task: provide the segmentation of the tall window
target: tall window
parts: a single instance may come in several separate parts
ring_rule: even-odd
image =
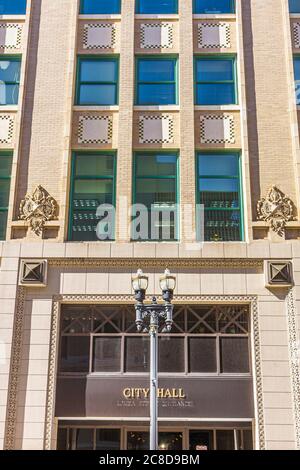
[[[196,58],[196,105],[217,105],[236,104],[235,68],[235,60],[232,58]]]
[[[0,0],[0,15],[22,15],[26,14],[26,0]]]
[[[121,10],[121,0],[81,0],[80,13],[83,14],[119,14]]]
[[[178,0],[136,0],[136,12],[139,14],[176,14],[178,11]]]
[[[230,13],[234,13],[235,9],[235,1],[233,0],[194,0],[194,13],[199,14],[209,14]]]
[[[81,241],[112,240],[114,236],[114,217],[115,195],[115,174],[116,158],[114,154],[91,154],[77,154],[73,157],[71,189],[69,239],[76,241]]]
[[[21,63],[20,58],[14,58],[8,57],[4,59],[2,55],[0,62],[0,105],[16,105],[18,102],[19,91],[20,69]]]
[[[6,235],[7,217],[8,212],[9,196],[11,175],[12,159],[11,154],[6,153],[2,153],[0,156],[0,240],[4,240]]]
[[[137,78],[136,101],[137,105],[173,105],[177,103],[177,92],[176,88],[177,76],[177,59],[171,58],[151,57],[153,58],[143,58],[137,59]]]
[[[77,99],[76,100],[77,104],[82,105],[116,105],[118,101],[118,60],[111,58],[79,58],[78,65]]]
[[[290,13],[300,13],[300,0],[289,0],[289,7]]]
[[[172,241],[177,240],[178,227],[177,216],[177,204],[178,200],[177,191],[177,155],[166,153],[144,153],[135,155],[134,176],[134,215],[133,232],[132,236],[133,240],[147,240]]]
[[[203,306],[191,305],[175,306],[174,313],[174,322],[170,336],[159,335],[159,369],[160,373],[211,374],[247,374],[251,372],[250,368],[249,307],[244,305]],[[62,375],[75,372],[85,374],[96,372],[143,373],[149,373],[150,350],[149,334],[137,334],[135,324],[135,312],[132,306],[76,305],[63,307],[61,326],[61,338],[59,372]]]
[[[204,205],[204,235],[205,241],[239,241],[243,239],[242,197],[241,196],[239,154],[208,154],[200,153],[198,157],[198,203]]]
[[[300,105],[300,56],[295,56],[294,59],[294,69],[295,81],[295,85],[296,101],[297,105]]]

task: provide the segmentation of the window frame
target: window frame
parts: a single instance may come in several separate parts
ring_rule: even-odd
[[[198,15],[213,15],[217,14],[222,15],[235,15],[236,13],[236,1],[234,0],[230,0],[231,6],[231,8],[232,12],[228,13],[207,13],[201,12],[203,13],[196,12],[196,1],[198,0],[193,0],[193,14]]]
[[[170,13],[163,13],[159,12],[153,13],[141,13],[140,10],[141,2],[144,0],[136,0],[135,13],[135,14],[140,15],[151,15],[155,14],[162,15],[178,15],[179,11],[178,2],[178,0],[175,0],[175,10],[177,11]]]
[[[178,55],[171,54],[173,55],[165,54],[167,55],[136,55],[135,60],[135,83],[134,98],[134,102],[136,106],[161,106],[165,107],[172,106],[178,106],[179,102],[179,94],[178,90],[179,82],[179,59]],[[147,61],[156,60],[160,61],[171,60],[174,62],[174,81],[161,81],[157,82],[147,81],[139,81],[139,64],[141,60]],[[173,104],[139,104],[139,85],[143,84],[152,85],[156,85],[175,84],[175,99]]]
[[[79,13],[81,15],[115,15],[119,15],[121,14],[122,2],[121,0],[118,0],[119,8],[119,12],[117,13],[99,13],[95,12],[91,13],[85,13],[83,12],[83,8],[85,0],[80,0]]]
[[[119,105],[119,84],[120,64],[119,55],[118,54],[114,55],[95,55],[97,56],[89,55],[79,55],[77,58],[76,83],[75,102],[75,106],[79,106],[83,107],[92,106],[102,107],[117,106]],[[81,85],[114,85],[116,90],[115,93],[115,103],[110,105],[92,104],[80,104],[80,89]],[[99,62],[105,62],[110,61],[116,63],[115,77],[115,81],[92,81],[88,82],[80,80],[81,74],[82,61]]]
[[[11,82],[13,81],[8,81],[2,82],[6,85],[14,85],[18,86],[18,99],[16,103],[0,104],[0,107],[13,106],[18,106],[19,102],[19,98],[21,78],[22,57],[22,55],[21,54],[11,55],[2,55],[4,54],[0,55],[0,59],[1,61],[18,62],[20,67],[19,72],[20,72],[20,76],[19,81]]]
[[[238,187],[239,195],[240,228],[240,240],[234,242],[238,243],[245,241],[245,231],[244,208],[243,186],[243,182],[242,159],[241,152],[234,150],[229,150],[197,150],[196,153],[195,165],[196,165],[195,173],[196,179],[196,205],[201,204],[200,195],[200,178],[215,179],[238,179],[239,181]],[[238,170],[239,172],[237,177],[228,176],[224,175],[200,175],[199,168],[199,160],[201,155],[216,155],[221,156],[232,155],[236,155],[238,162]],[[220,210],[227,212],[234,211],[238,210],[235,208],[223,208]],[[222,240],[220,241],[215,241],[212,243],[230,243],[230,240]],[[198,222],[197,224],[197,240],[199,238]],[[205,207],[203,212],[215,209],[205,209]],[[205,226],[204,228],[204,238],[205,236]],[[221,209],[215,208],[216,211]],[[203,240],[204,244],[207,241]]]
[[[112,180],[113,191],[112,194],[112,205],[116,210],[116,190],[117,168],[117,152],[109,150],[107,151],[97,151],[90,149],[92,150],[80,151],[72,151],[71,164],[70,189],[69,194],[69,211],[68,234],[68,241],[73,242],[81,242],[77,240],[73,240],[72,234],[74,209],[73,201],[75,181],[82,179],[87,180],[89,179],[94,180],[96,179],[101,181],[106,180]],[[85,156],[91,155],[104,156],[109,155],[113,157],[113,176],[84,176],[76,177],[76,160],[78,155],[87,155]],[[110,242],[115,240],[115,219],[113,222],[112,234],[112,238],[105,240],[92,240],[88,243]]]
[[[159,372],[159,376],[164,377],[176,376],[181,377],[199,377],[222,378],[231,377],[235,378],[240,377],[253,377],[253,370],[251,346],[251,309],[249,304],[243,303],[241,304],[225,304],[228,306],[233,306],[248,307],[248,329],[247,333],[225,333],[220,331],[212,333],[194,333],[186,331],[177,333],[173,333],[167,334],[159,333],[158,338],[165,338],[169,337],[178,338],[183,338],[184,347],[183,352],[184,370],[181,372]],[[61,318],[60,327],[58,357],[58,375],[64,379],[71,376],[78,377],[84,377],[88,375],[96,376],[124,376],[128,377],[133,376],[143,377],[149,375],[148,371],[143,372],[131,371],[126,370],[127,365],[126,360],[126,338],[139,338],[146,337],[149,341],[149,335],[146,333],[139,333],[136,331],[130,331],[122,330],[109,333],[101,333],[93,331],[87,332],[67,333],[62,331],[62,324],[63,312]],[[85,336],[89,338],[90,354],[88,371],[80,372],[61,372],[61,364],[62,338],[66,336],[79,337]],[[222,372],[222,366],[221,343],[222,338],[240,338],[247,338],[248,346],[248,356],[249,372]],[[215,352],[216,356],[216,371],[212,372],[191,372],[189,358],[190,351],[189,342],[190,338],[204,338],[215,338],[216,344]],[[113,338],[120,338],[121,347],[119,364],[120,366],[119,371],[93,371],[94,357],[94,346],[96,337]],[[183,306],[186,326],[189,305]],[[125,318],[123,315],[122,320],[122,325],[125,325]],[[120,304],[119,308],[125,306]],[[97,304],[89,304],[93,306]]]
[[[9,157],[11,161],[10,176],[2,176],[0,172],[0,181],[9,181],[8,198],[8,200],[10,196],[11,184],[12,174],[11,176],[12,171],[13,157],[13,152],[9,151],[0,151],[0,159],[3,157]],[[6,213],[8,216],[9,206],[9,201],[7,207],[1,206],[0,209],[0,213]],[[4,227],[4,238],[0,238],[0,240],[6,240],[7,222],[6,220],[6,227]]]
[[[143,152],[142,150],[136,151],[133,153],[132,170],[133,179],[132,184],[132,204],[134,205],[137,203],[136,198],[136,188],[137,178],[142,179],[157,179],[161,180],[170,179],[175,179],[176,183],[175,185],[176,195],[176,204],[178,208],[180,204],[180,158],[178,150],[173,151],[162,149],[164,150],[157,149],[157,151],[153,150]],[[152,156],[158,154],[177,156],[176,157],[176,175],[172,177],[170,176],[162,175],[158,177],[156,176],[149,175],[141,177],[141,176],[137,177],[137,171],[136,160],[138,155],[148,155]],[[174,231],[175,236],[174,240],[165,240],[171,243],[180,241],[180,212],[181,211],[177,210],[176,219],[176,224],[177,230]],[[135,240],[132,236],[133,234],[131,233],[131,241],[138,242],[149,242],[159,243],[164,240],[148,239],[141,239]]]
[[[194,57],[194,102],[195,106],[235,106],[239,104],[238,89],[238,85],[237,78],[238,80],[237,68],[237,64],[236,55],[228,54],[216,54],[209,55],[205,54],[201,55],[197,54]],[[216,60],[214,61],[223,60],[227,60],[231,61],[232,65],[233,80],[206,81],[197,81],[197,62],[200,60],[211,61]],[[208,84],[212,85],[225,84],[232,84],[234,93],[234,103],[228,104],[221,103],[219,104],[204,104],[198,103],[197,95],[198,85],[206,85]]]

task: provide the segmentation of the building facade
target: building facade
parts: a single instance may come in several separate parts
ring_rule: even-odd
[[[173,332],[159,338],[159,440],[161,449],[300,449],[300,140],[299,126],[300,40],[300,0],[109,0],[0,0],[0,240],[0,449],[148,449],[149,434],[149,345],[147,336],[136,332],[131,278],[139,267],[149,276],[147,300],[160,295],[159,276],[168,267],[176,276]]]

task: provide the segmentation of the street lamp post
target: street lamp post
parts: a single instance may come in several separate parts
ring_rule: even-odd
[[[135,294],[136,303],[135,307],[136,313],[136,323],[138,332],[148,332],[150,337],[150,450],[158,450],[158,404],[157,400],[158,378],[158,334],[160,330],[163,333],[170,333],[173,322],[173,307],[172,303],[173,293],[176,283],[176,278],[166,269],[164,274],[160,278],[160,285],[162,292],[162,297],[165,304],[158,304],[154,296],[151,304],[145,305],[144,302],[148,285],[148,277],[140,270],[138,270],[136,276],[132,278],[132,283]]]

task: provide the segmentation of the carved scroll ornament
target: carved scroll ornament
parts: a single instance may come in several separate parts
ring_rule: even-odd
[[[293,220],[294,207],[293,203],[290,198],[289,198],[275,186],[272,186],[269,190],[265,198],[258,201],[257,207],[258,219],[263,220],[270,223],[272,230],[282,236],[285,227],[287,222]]]
[[[25,199],[21,201],[19,212],[20,213],[19,217],[21,220],[25,220],[29,222],[31,228],[36,235],[40,236],[43,232],[44,226],[46,221],[54,220],[56,218],[57,208],[58,207],[56,202],[42,186],[38,185],[32,194],[26,194]]]

